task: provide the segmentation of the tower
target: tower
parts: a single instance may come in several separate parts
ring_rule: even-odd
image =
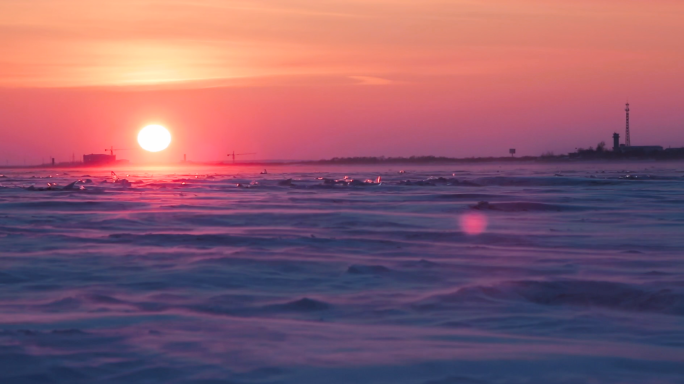
[[[626,103],[626,110],[625,108],[626,114],[626,129],[625,146],[630,148],[631,144],[630,138],[629,115],[630,112],[629,103]]]
[[[613,151],[615,152],[619,151],[620,147],[619,140],[620,136],[618,133],[614,133],[613,136],[613,143],[614,141],[613,147]]]

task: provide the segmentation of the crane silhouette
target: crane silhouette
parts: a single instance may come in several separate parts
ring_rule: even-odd
[[[249,155],[253,155],[257,153],[238,153],[236,154],[234,150],[233,152],[228,154],[227,156],[232,158],[233,163],[235,163],[235,160],[236,156]]]
[[[114,149],[112,145],[109,149],[105,149],[105,152],[110,152],[108,153],[112,156],[114,156],[114,151],[126,150],[130,150],[128,149]]]

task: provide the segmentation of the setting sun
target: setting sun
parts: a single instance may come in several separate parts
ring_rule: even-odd
[[[158,152],[167,148],[171,142],[171,134],[165,127],[158,125],[150,125],[143,128],[138,135],[138,144],[144,149],[151,152]]]

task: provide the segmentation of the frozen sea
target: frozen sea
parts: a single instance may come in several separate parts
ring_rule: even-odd
[[[117,168],[115,179],[108,169],[4,169],[0,178],[0,383],[342,384],[353,383],[420,384],[558,383],[684,383],[684,163],[629,162],[608,164],[590,163],[421,166],[268,166],[268,174],[260,174],[264,167]]]

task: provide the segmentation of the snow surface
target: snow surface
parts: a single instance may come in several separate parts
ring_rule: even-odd
[[[5,170],[0,179],[0,383],[271,383],[371,383],[404,384],[547,383],[684,383],[684,164],[636,163],[615,164],[396,166],[271,166],[267,174],[250,167],[121,169],[113,179],[110,170],[80,169]],[[480,235],[466,235],[463,216],[477,213],[487,220]]]

